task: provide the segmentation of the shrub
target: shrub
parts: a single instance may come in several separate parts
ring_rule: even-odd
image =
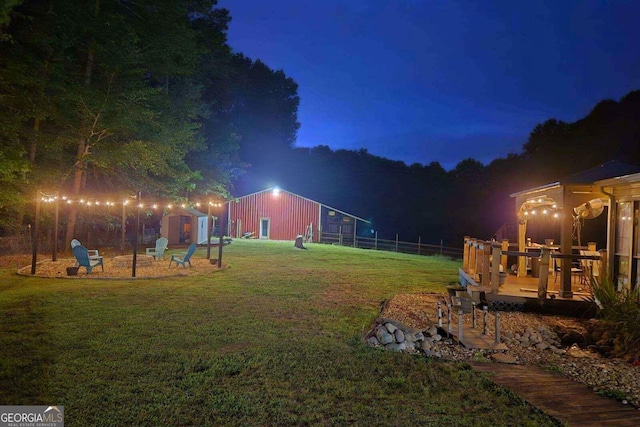
[[[604,276],[601,280],[596,280],[592,277],[590,278],[591,290],[591,296],[586,298],[597,306],[598,316],[604,321],[612,325],[615,332],[619,334],[619,346],[623,353],[630,353],[635,347],[640,345],[640,312],[640,288],[617,290],[615,282],[609,277]]]

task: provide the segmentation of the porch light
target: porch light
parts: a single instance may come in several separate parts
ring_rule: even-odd
[[[272,190],[272,194],[277,197],[280,193],[281,190],[277,187],[276,187]]]

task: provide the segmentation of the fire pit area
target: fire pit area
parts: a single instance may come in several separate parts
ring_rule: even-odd
[[[117,256],[113,258],[113,263],[114,267],[125,268],[131,268],[133,263],[133,255],[124,255],[122,256]],[[136,258],[136,266],[144,267],[145,266],[152,266],[154,260],[153,256],[146,255],[142,255],[138,254]]]

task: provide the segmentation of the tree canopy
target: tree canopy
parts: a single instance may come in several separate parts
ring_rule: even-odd
[[[0,158],[3,165],[0,194],[1,228],[7,230],[19,226],[24,210],[21,206],[33,199],[36,188],[56,189],[77,196],[90,191],[125,194],[141,190],[154,195],[185,198],[200,194],[228,194],[232,179],[242,171],[243,163],[238,154],[240,140],[254,148],[262,144],[290,146],[295,139],[298,101],[296,84],[281,71],[273,71],[261,62],[233,53],[226,41],[226,31],[230,18],[226,10],[215,8],[216,1],[164,0],[142,0],[134,2],[119,0],[66,1],[62,2],[26,0],[4,3],[0,12]],[[67,237],[73,233],[76,213],[71,210]]]

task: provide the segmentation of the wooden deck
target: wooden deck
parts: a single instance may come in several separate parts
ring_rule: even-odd
[[[538,279],[530,276],[521,277],[511,274],[507,276],[504,284],[499,287],[498,293],[491,293],[491,287],[482,287],[465,272],[459,268],[460,283],[466,283],[470,293],[475,294],[484,291],[488,302],[525,305],[533,309],[564,312],[568,314],[574,312],[583,315],[593,307],[585,299],[590,295],[589,290],[578,280],[572,283],[573,298],[559,297],[560,279],[554,284],[553,275],[550,275],[547,292],[547,296],[542,306],[538,297]],[[478,297],[474,294],[474,298],[477,302]]]
[[[537,298],[538,286],[538,279],[530,276],[523,277],[519,277],[515,275],[509,274],[506,279],[505,284],[500,287],[499,294],[506,294],[515,296],[530,297]],[[582,300],[589,295],[589,289],[578,280],[572,283],[573,298],[560,298],[558,295],[560,288],[560,278],[555,284],[552,275],[549,278],[547,293],[549,298],[552,294],[555,298],[570,300]]]
[[[588,387],[558,374],[549,372],[533,366],[511,365],[495,363],[469,362],[473,369],[490,374],[493,382],[511,390],[529,403],[568,426],[592,427],[601,426],[640,426],[640,411],[609,398],[599,396]]]

